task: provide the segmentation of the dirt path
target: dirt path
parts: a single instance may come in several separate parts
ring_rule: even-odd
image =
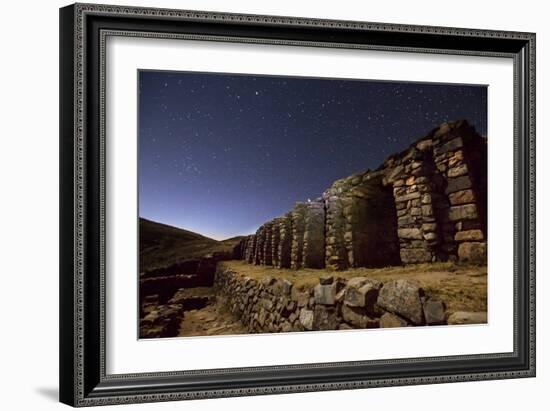
[[[201,309],[185,311],[183,320],[181,321],[179,336],[194,336],[227,335],[248,334],[248,330],[228,311],[216,303],[212,303]]]

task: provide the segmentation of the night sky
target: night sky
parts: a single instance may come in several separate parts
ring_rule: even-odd
[[[295,202],[316,198],[337,179],[380,165],[388,155],[401,151],[444,121],[465,118],[485,137],[487,133],[487,90],[485,86],[473,86],[265,76],[139,71],[139,213],[141,217],[183,228],[217,239],[253,233],[261,224],[290,210]]]

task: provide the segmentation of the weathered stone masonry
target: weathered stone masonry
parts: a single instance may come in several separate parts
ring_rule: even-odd
[[[465,121],[460,121],[444,123],[401,153],[390,156],[378,169],[366,171],[337,181],[316,200],[296,204],[292,212],[264,224],[255,234],[242,240],[235,250],[235,256],[251,263],[275,266],[281,268],[328,268],[340,270],[356,267],[367,267],[454,260],[484,264],[486,262],[487,152],[486,141]]]
[[[444,303],[425,294],[424,290],[413,283],[406,280],[382,282],[364,277],[357,277],[346,279],[330,276],[321,277],[317,285],[302,289],[296,288],[293,283],[285,279],[269,277],[259,280],[244,276],[232,270],[231,266],[220,263],[217,268],[215,285],[218,301],[229,309],[251,333],[335,330],[454,324],[467,322],[474,323],[486,323],[486,313],[456,312],[449,314]]]

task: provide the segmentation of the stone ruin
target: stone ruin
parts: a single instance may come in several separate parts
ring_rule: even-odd
[[[346,279],[331,275],[325,275],[319,278],[319,284],[300,288],[287,279],[268,276],[261,279],[255,279],[241,274],[229,265],[222,262],[218,266],[215,278],[216,296],[250,333],[263,333],[338,330],[467,324],[480,324],[487,323],[487,312],[449,311],[445,303],[428,294],[414,282],[402,279],[383,282],[365,277],[355,277]],[[169,310],[175,309],[170,305]]]
[[[316,200],[299,203],[288,213],[263,224],[256,233],[245,238],[235,247],[234,256],[253,264],[295,269],[308,268],[326,268],[341,270],[357,267],[373,267],[441,261],[455,261],[486,264],[487,242],[487,142],[464,120],[442,124],[402,152],[391,156],[376,170],[370,170],[336,181]]]
[[[287,213],[263,224],[255,233],[244,238],[228,253],[219,253],[144,272],[140,276],[140,338],[170,337],[178,335],[185,310],[198,309],[212,302],[210,297],[195,295],[187,290],[199,287],[213,287],[217,290],[215,299],[225,300],[230,310],[250,332],[278,332],[450,324],[487,323],[487,312],[448,312],[444,302],[434,299],[413,283],[403,280],[381,283],[361,276],[345,280],[334,276],[322,277],[312,289],[297,289],[289,281],[270,277],[260,281],[241,276],[224,265],[223,260],[243,260],[251,264],[298,270],[305,268],[340,270],[358,267],[375,267],[441,261],[453,261],[486,264],[487,238],[487,142],[465,120],[442,124],[402,152],[391,156],[379,167],[335,181],[319,198],[305,202],[299,202]]]

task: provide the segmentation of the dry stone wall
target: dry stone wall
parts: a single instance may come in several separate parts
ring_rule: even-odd
[[[327,268],[341,270],[356,267],[370,267],[451,260],[482,264],[486,264],[487,162],[487,142],[464,120],[442,124],[402,152],[391,156],[376,170],[368,170],[337,181],[316,200],[297,203],[289,213],[263,224],[255,234],[242,240],[233,253],[236,257],[252,263],[292,269],[309,268]]]
[[[259,280],[239,274],[228,266],[220,263],[217,270],[215,284],[218,301],[229,309],[251,333],[335,330],[434,325],[446,324],[451,314],[447,312],[444,302],[432,298],[414,283],[404,280],[389,281],[385,283],[364,277],[355,277],[347,280],[333,276],[324,276],[319,279],[319,283],[312,287],[301,289],[296,288],[293,283],[283,278],[268,277]],[[485,313],[461,313],[460,317],[451,321],[472,321],[482,323],[487,322]]]

